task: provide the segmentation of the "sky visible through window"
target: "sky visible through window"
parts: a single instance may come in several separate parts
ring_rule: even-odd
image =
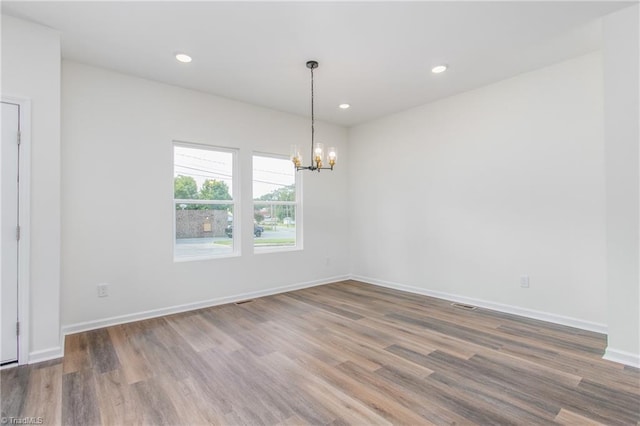
[[[229,193],[233,195],[233,186],[232,171],[233,155],[229,152],[224,152],[176,145],[174,152],[174,177],[180,176],[191,176],[196,181],[199,190],[206,179],[212,179],[225,182],[229,188]],[[292,163],[287,159],[262,156],[253,156],[253,195],[254,199],[278,189],[295,183],[295,170]]]
[[[196,182],[199,190],[201,187],[206,179],[224,181],[229,188],[229,193],[233,195],[233,184],[232,173],[233,155],[229,152],[224,152],[180,146],[176,145],[174,151],[174,177],[181,176],[191,176]]]
[[[269,193],[281,188],[295,184],[295,170],[292,162],[288,159],[260,156],[253,156],[253,196],[254,200],[265,194]]]

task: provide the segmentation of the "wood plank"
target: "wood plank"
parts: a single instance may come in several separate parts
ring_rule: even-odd
[[[87,337],[87,333],[78,333],[65,336],[65,348],[63,366],[63,373],[68,373],[77,371],[88,368],[91,368],[91,360],[89,355]]]
[[[287,378],[299,385],[314,402],[313,406],[323,406],[334,416],[336,420],[340,419],[349,424],[391,425],[388,421],[361,402],[345,393],[340,389],[333,386],[319,377],[306,371],[301,371],[295,362],[279,353],[273,353],[264,358],[266,368],[270,369],[273,376],[279,373],[283,378]],[[310,417],[303,414],[306,419]]]
[[[120,367],[119,361],[108,332],[106,329],[99,329],[86,332],[87,345],[92,367],[100,373],[114,370]]]
[[[27,366],[16,366],[12,368],[7,368],[0,371],[0,405],[2,417],[12,417],[17,418],[23,416],[25,411],[23,409],[26,401],[28,385],[33,367]]]
[[[346,362],[338,366],[339,370],[347,374],[355,380],[361,383],[367,387],[377,389],[387,396],[389,399],[414,412],[422,417],[422,422],[429,424],[462,424],[466,423],[466,419],[450,410],[431,403],[431,397],[421,392],[415,392],[411,389],[409,389],[402,383],[394,379],[390,379],[379,374],[378,372],[395,367],[382,367],[374,372],[369,372],[350,362]],[[426,378],[414,376],[404,372],[400,373],[403,377],[410,377],[412,382],[417,383],[423,382]],[[395,371],[401,371],[397,369]]]
[[[62,410],[61,415],[63,424],[68,425],[96,425],[101,423],[101,419],[98,400],[96,394],[93,371],[86,369],[62,375]],[[102,347],[101,344],[98,349]]]
[[[555,422],[556,422],[562,425],[572,426],[576,425],[587,426],[600,426],[604,424],[592,420],[563,408],[555,418]]]
[[[415,375],[417,377],[425,377],[433,373],[433,370],[417,364],[410,362],[399,356],[387,351],[381,351],[379,348],[370,346],[365,343],[360,342],[356,340],[351,340],[346,336],[333,334],[332,330],[326,332],[332,335],[332,339],[349,348],[353,348],[353,352],[359,355],[369,361],[369,363],[356,363],[362,367],[370,366],[371,370],[374,371],[383,366],[392,365],[409,374]]]
[[[121,369],[117,369],[104,373],[94,375],[96,394],[97,401],[100,401],[99,407],[100,417],[102,424],[113,425],[122,425],[139,423],[143,417],[143,408],[140,403],[128,382],[126,374]]]
[[[168,394],[161,385],[158,378],[152,378],[143,382],[138,382],[131,385],[131,389],[136,398],[141,409],[141,422],[145,424],[164,425],[181,424],[181,417]]]
[[[26,396],[26,403],[24,407],[24,412],[29,417],[42,418],[43,424],[52,425],[59,425],[62,421],[61,415],[62,393],[62,381],[63,367],[62,363],[56,363],[46,367],[32,369]]]
[[[131,384],[136,382],[145,380],[153,376],[151,369],[142,349],[139,336],[129,331],[133,328],[127,325],[119,325],[111,327],[107,330],[112,343],[119,360],[120,369],[123,373],[127,383]]]
[[[316,375],[347,394],[363,403],[371,409],[379,416],[394,424],[412,425],[428,423],[426,418],[395,400],[390,399],[388,394],[379,390],[375,387],[363,385],[344,372],[326,365],[307,355],[300,354],[294,359],[300,366]]]

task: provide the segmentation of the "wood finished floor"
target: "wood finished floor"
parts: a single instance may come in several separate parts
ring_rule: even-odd
[[[481,309],[464,312],[441,300],[348,281],[258,299],[241,305],[231,304],[66,336],[65,359],[1,371],[2,417],[42,417],[45,424],[86,425],[171,424],[280,425],[407,424],[507,424],[640,425],[640,370],[601,360],[606,342],[603,335]]]

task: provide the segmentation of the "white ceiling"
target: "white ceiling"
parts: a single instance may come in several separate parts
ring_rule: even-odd
[[[316,117],[329,122],[350,126],[484,85],[597,49],[601,40],[599,17],[630,4],[618,2],[223,2],[19,2],[2,1],[2,13],[30,20],[62,31],[62,57],[85,63],[300,115],[309,116],[309,70],[304,66],[308,59],[318,60],[320,65],[316,72]],[[178,64],[173,55],[178,51],[193,55],[191,64]],[[431,66],[445,62],[451,67],[443,74],[435,75],[430,72]],[[352,104],[351,110],[340,110],[336,105],[345,102]]]

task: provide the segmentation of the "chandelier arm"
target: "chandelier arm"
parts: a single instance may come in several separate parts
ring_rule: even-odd
[[[306,170],[315,171],[317,170],[318,172],[321,170],[334,170],[334,166],[327,167],[307,166],[296,166],[296,171]]]

